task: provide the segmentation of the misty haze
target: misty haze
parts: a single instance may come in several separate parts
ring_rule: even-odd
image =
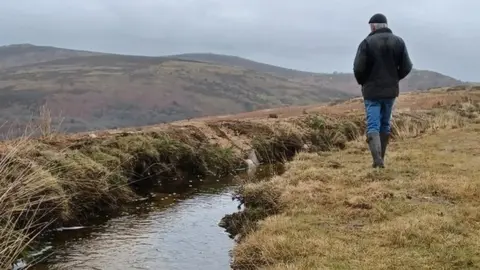
[[[0,269],[32,270],[87,269],[245,270],[316,269],[479,269],[480,179],[478,168],[480,161],[480,75],[478,71],[480,34],[480,1],[426,0],[383,1],[363,0],[316,1],[258,0],[3,0],[0,9]]]
[[[358,44],[368,33],[368,18],[379,9],[388,15],[391,29],[406,41],[415,69],[401,84],[401,91],[425,90],[434,87],[451,86],[477,80],[475,67],[479,57],[471,44],[475,44],[474,24],[464,21],[474,16],[466,16],[477,4],[462,5],[462,16],[455,17],[455,10],[460,8],[451,1],[436,2],[428,1],[378,5],[375,1],[342,1],[335,4],[325,4],[315,1],[249,1],[125,1],[87,1],[66,3],[56,0],[7,2],[0,4],[0,40],[5,46],[0,48],[1,121],[7,123],[2,130],[21,130],[42,105],[47,105],[58,126],[61,118],[61,130],[67,132],[156,124],[195,117],[236,113],[281,106],[307,105],[358,96],[362,93],[352,74],[353,60]],[[452,20],[462,25],[461,30],[453,30]],[[431,6],[427,15],[419,11]]]

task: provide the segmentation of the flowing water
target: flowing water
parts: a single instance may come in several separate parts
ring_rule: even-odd
[[[181,269],[185,270],[194,269],[224,270],[229,269],[230,259],[229,253],[235,243],[217,224],[224,215],[237,211],[238,202],[232,200],[233,184],[220,181],[224,184],[208,184],[187,195],[158,194],[154,198],[130,207],[126,212],[83,228],[68,228],[51,234],[42,239],[41,257],[48,257],[30,269],[38,270],[53,269],[160,269],[172,270]],[[263,177],[269,174],[264,170]]]

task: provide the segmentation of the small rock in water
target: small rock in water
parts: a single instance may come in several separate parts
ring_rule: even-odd
[[[254,150],[252,149],[248,156],[248,159],[252,161],[255,166],[258,166],[260,163],[258,159]]]
[[[234,237],[234,241],[238,243],[240,240],[242,236],[240,233],[238,234]]]
[[[254,175],[258,166],[260,163],[258,159],[254,150],[251,150],[249,154],[247,159],[244,160],[247,166],[247,173],[250,177]]]
[[[20,260],[16,262],[12,265],[12,270],[22,270],[27,269],[28,265],[25,261],[21,260]]]
[[[193,185],[189,185],[190,189],[192,186]]]
[[[145,198],[140,198],[133,201],[137,202],[140,202],[148,200],[148,199],[146,196]]]
[[[239,201],[239,205],[237,207],[238,210],[241,210],[242,205],[244,205],[245,201],[243,197],[242,196],[237,194],[237,195],[232,196],[232,202],[233,200],[237,200]]]
[[[85,228],[84,226],[77,226],[73,227],[61,227],[54,230],[56,231],[62,232],[61,231],[77,230]]]

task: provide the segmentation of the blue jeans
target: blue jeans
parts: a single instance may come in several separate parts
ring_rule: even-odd
[[[367,134],[374,133],[390,133],[391,129],[390,122],[392,111],[393,106],[395,102],[395,98],[391,99],[382,99],[368,100],[364,100],[364,103],[366,112]]]

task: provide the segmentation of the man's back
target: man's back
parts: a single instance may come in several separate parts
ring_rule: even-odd
[[[365,99],[392,98],[398,97],[399,92],[399,81],[407,76],[412,69],[412,65],[404,41],[399,37],[393,34],[389,28],[385,27],[376,30],[370,33],[361,43],[358,49],[354,64],[354,73],[358,83],[362,85],[362,93]]]
[[[354,62],[354,74],[358,83],[362,85],[362,91],[366,113],[367,131],[367,139],[373,162],[372,166],[375,168],[384,168],[384,159],[391,131],[390,121],[393,107],[396,98],[399,94],[399,81],[407,76],[412,67],[405,44],[401,38],[393,34],[388,27],[387,19],[382,13],[377,13],[370,18],[369,23],[371,32],[359,45]]]

